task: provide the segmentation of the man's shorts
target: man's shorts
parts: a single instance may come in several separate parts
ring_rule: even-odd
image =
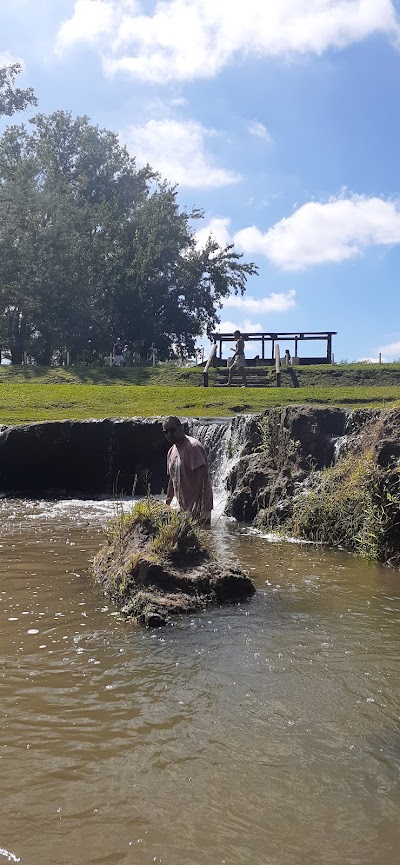
[[[238,370],[247,366],[246,365],[245,355],[238,355],[234,360],[234,361],[231,368]]]

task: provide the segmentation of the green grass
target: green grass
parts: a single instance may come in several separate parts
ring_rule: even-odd
[[[335,465],[311,476],[307,494],[295,497],[293,514],[280,531],[293,533],[296,537],[343,547],[365,558],[383,561],[398,553],[399,541],[398,525],[400,501],[400,484],[398,472],[391,467],[385,468],[377,464],[375,451],[371,448],[363,452],[349,453]]]
[[[138,386],[201,387],[203,383],[203,373],[200,367],[189,368],[176,366],[172,363],[162,363],[154,368],[150,367],[132,368],[118,368],[87,366],[59,367],[24,366],[0,366],[0,383],[65,384],[115,386]],[[312,387],[326,388],[335,387],[354,387],[365,386],[388,387],[400,385],[400,364],[360,364],[347,364],[300,366],[282,370],[282,386],[294,389]],[[261,380],[266,386],[274,387],[276,379],[274,367],[257,368],[261,376]],[[227,381],[226,368],[209,370],[210,384]],[[248,367],[249,377],[254,372],[254,368]]]
[[[362,407],[383,407],[390,408],[400,404],[400,385],[388,387],[351,387],[269,388],[204,388],[189,386],[130,386],[117,384],[105,387],[99,384],[61,384],[5,383],[0,379],[0,424],[9,424],[50,420],[116,417],[147,417],[171,414],[208,417],[229,416],[241,413],[259,413],[270,406],[296,404],[331,405],[349,408]]]
[[[171,363],[164,363],[155,367],[123,368],[91,366],[55,367],[31,366],[0,366],[0,383],[65,384],[113,386],[117,384],[123,386],[138,385],[162,385],[179,386],[184,385],[203,386],[203,373],[200,367],[189,368],[176,366]]]

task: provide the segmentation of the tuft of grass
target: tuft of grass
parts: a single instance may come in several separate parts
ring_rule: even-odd
[[[361,454],[348,453],[337,465],[315,474],[312,481],[313,485],[295,500],[292,517],[284,528],[298,537],[342,547],[365,558],[385,561],[397,550],[400,521],[400,477],[398,472],[380,467],[377,463],[372,448]]]
[[[167,521],[162,524],[154,540],[152,546],[152,552],[162,560],[167,560],[177,564],[180,562],[188,559],[193,562],[206,553],[206,549],[200,538],[193,521],[188,515],[182,512],[170,510]]]
[[[129,574],[134,574],[145,557],[147,563],[160,563],[168,561],[177,564],[184,560],[194,561],[206,555],[207,551],[194,522],[190,516],[181,511],[172,510],[163,503],[149,496],[141,501],[136,503],[130,512],[120,512],[109,524],[107,534],[109,543],[117,547],[123,548],[135,528],[143,531],[145,537],[150,539],[144,555],[141,550],[134,554],[128,568]]]
[[[275,470],[279,470],[284,467],[291,458],[295,459],[297,453],[300,447],[300,442],[293,439],[288,429],[282,425],[281,418],[281,413],[278,411],[264,415],[259,419],[257,424],[260,437],[260,441],[259,450],[271,463]]]

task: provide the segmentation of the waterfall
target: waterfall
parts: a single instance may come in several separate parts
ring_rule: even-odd
[[[227,495],[226,480],[233,467],[241,457],[246,441],[246,433],[248,425],[252,418],[242,415],[231,419],[188,419],[189,434],[198,439],[206,449],[214,495],[214,512],[222,513],[226,503]]]
[[[334,449],[334,465],[338,462],[342,452],[345,452],[347,448],[349,437],[348,435],[342,435],[340,436],[335,436],[332,438]]]

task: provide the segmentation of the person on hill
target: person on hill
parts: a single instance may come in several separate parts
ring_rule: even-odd
[[[123,364],[123,349],[120,337],[118,337],[113,347],[113,365],[119,367]]]
[[[130,349],[128,344],[125,344],[123,350],[123,355],[124,365],[126,366],[130,366],[131,364],[132,357],[132,353]]]
[[[232,358],[228,363],[228,377],[227,386],[231,386],[234,371],[237,371],[241,373],[244,387],[246,384],[246,364],[244,348],[244,339],[239,330],[236,330],[233,335],[236,341],[236,344]]]
[[[141,358],[140,351],[136,345],[133,349],[132,356],[132,366],[140,366],[141,364]]]
[[[154,367],[157,364],[158,360],[158,352],[154,342],[153,342],[150,347],[148,351],[148,364]]]
[[[181,421],[176,416],[169,416],[163,422],[163,430],[170,446],[167,456],[167,464],[168,484],[166,500],[166,504],[170,506],[175,495],[181,509],[192,516],[202,528],[209,528],[211,524],[211,512],[213,508],[213,494],[209,472],[206,452],[202,444],[196,439],[185,434]]]

